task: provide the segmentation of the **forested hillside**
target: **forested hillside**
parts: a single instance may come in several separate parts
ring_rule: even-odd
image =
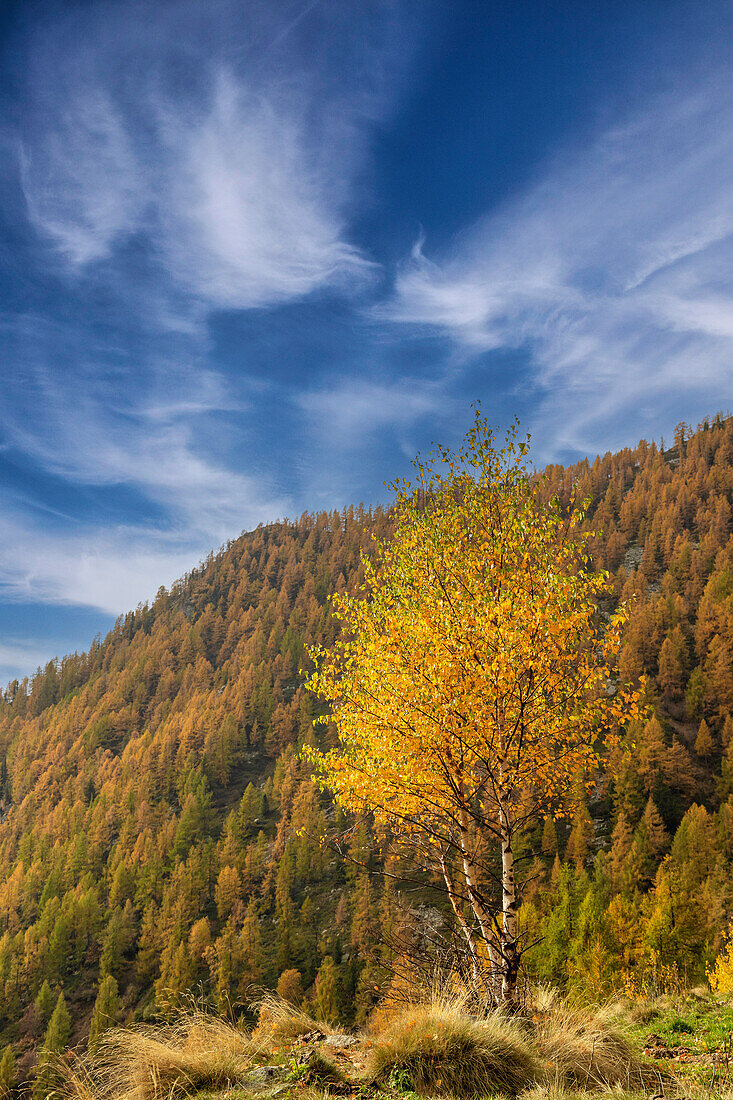
[[[147,606],[120,619],[105,641],[42,669],[30,682],[10,684],[1,707],[0,942],[0,1028],[26,1068],[38,1043],[57,1044],[59,1027],[77,1039],[115,1019],[151,1018],[189,988],[224,1008],[246,1001],[256,987],[275,986],[313,1002],[317,1016],[364,1019],[385,976],[372,955],[398,917],[397,889],[318,846],[318,835],[347,829],[312,783],[298,747],[314,738],[315,701],[301,687],[306,645],[332,642],[337,628],[328,611],[328,593],[359,586],[361,553],[390,528],[388,514],[351,509],[271,525],[242,536]],[[733,419],[718,418],[693,432],[681,425],[670,450],[648,444],[566,468],[550,466],[542,493],[568,494],[574,484],[592,501],[587,523],[603,532],[595,542],[596,563],[613,573],[616,598],[636,596],[622,651],[622,673],[631,680],[646,673],[653,718],[628,730],[613,768],[570,822],[548,820],[522,865],[527,883],[521,925],[544,946],[526,959],[530,973],[556,983],[590,980],[596,988],[700,979],[721,947],[733,907]],[[349,841],[356,859],[371,860],[368,823],[361,822]]]

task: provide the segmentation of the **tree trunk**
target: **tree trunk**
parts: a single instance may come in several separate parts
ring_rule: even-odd
[[[466,941],[470,961],[475,994],[479,995],[481,987],[481,980],[477,949],[473,934],[465,918],[460,901],[457,897],[444,854],[441,852],[439,859],[450,902],[455,915]]]
[[[470,848],[470,835],[467,815],[463,801],[459,808],[460,836],[460,846],[464,873],[470,905],[479,926],[489,957],[491,970],[490,979],[490,992],[494,1003],[498,1005],[502,996],[501,985],[502,959],[491,914],[487,911],[478,888],[476,871]],[[463,799],[463,788],[460,793]]]
[[[517,899],[511,829],[505,813],[502,808],[500,813],[501,829],[502,877],[502,921],[501,952],[503,969],[502,980],[502,1000],[505,1005],[512,1007],[516,1004],[516,988],[521,956],[517,942]]]

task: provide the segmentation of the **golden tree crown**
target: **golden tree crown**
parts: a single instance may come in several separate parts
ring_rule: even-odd
[[[340,746],[327,754],[309,750],[321,783],[348,809],[370,809],[384,823],[394,818],[420,820],[450,812],[459,786],[463,797],[479,801],[489,816],[504,807],[560,811],[577,786],[578,776],[591,775],[620,725],[640,714],[640,690],[617,685],[614,666],[626,609],[603,615],[598,604],[612,592],[607,573],[592,570],[587,534],[579,528],[588,505],[541,500],[541,480],[528,468],[529,439],[520,439],[515,423],[501,448],[479,411],[462,447],[455,454],[439,446],[425,459],[415,459],[415,481],[395,481],[394,536],[377,544],[374,561],[364,560],[365,578],[360,593],[333,597],[333,608],[343,627],[333,649],[312,651],[316,668],[307,686],[329,702]]]

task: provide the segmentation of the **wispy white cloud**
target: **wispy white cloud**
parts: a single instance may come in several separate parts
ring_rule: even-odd
[[[0,645],[0,684],[4,688],[7,683],[14,679],[21,679],[37,668],[43,666],[56,655],[49,644],[49,638],[33,638],[15,637],[8,635]]]
[[[304,124],[287,105],[246,88],[229,73],[219,71],[214,79],[210,103],[200,119],[192,120],[166,111],[164,129],[169,175],[159,213],[162,250],[170,271],[198,297],[218,307],[245,308],[296,299],[326,285],[347,289],[355,282],[357,286],[370,276],[375,266],[344,239],[342,222],[327,175],[321,172],[309,151]],[[347,172],[352,152],[335,148],[334,154],[345,159]]]
[[[370,378],[350,377],[294,395],[294,402],[307,429],[308,441],[301,464],[302,492],[310,507],[334,508],[362,499],[373,502],[382,498],[385,481],[405,471],[425,442],[426,430],[430,441],[440,436],[460,409],[460,403],[452,397],[443,380],[431,381],[423,377],[389,377],[386,371],[383,376]],[[362,486],[372,480],[368,495],[360,497]],[[390,457],[384,453],[389,446]]]
[[[6,598],[88,606],[116,613],[149,597],[219,543],[247,528],[294,510],[295,505],[275,488],[248,436],[255,385],[213,364],[208,319],[216,310],[273,307],[324,290],[350,295],[374,278],[375,264],[349,239],[348,218],[358,206],[357,178],[365,163],[372,124],[388,110],[393,96],[399,17],[391,0],[354,0],[347,16],[334,1],[272,4],[269,0],[175,0],[166,4],[102,2],[96,5],[49,10],[47,18],[28,22],[27,36],[15,45],[25,58],[24,103],[17,132],[0,125],[2,147],[16,150],[29,223],[43,249],[43,264],[69,293],[71,305],[0,318],[12,363],[0,416],[3,443],[22,464],[59,483],[59,501],[38,498],[9,488],[0,524],[0,591]],[[303,46],[309,38],[323,44],[316,54]],[[99,500],[109,495],[109,516]]]
[[[642,429],[645,413],[684,391],[694,394],[700,405],[733,390],[733,301],[729,281],[733,252],[733,106],[729,81],[648,104],[626,125],[601,133],[591,145],[555,158],[520,197],[484,218],[440,257],[429,259],[420,240],[397,276],[394,297],[379,313],[395,321],[450,335],[469,358],[499,348],[519,348],[529,352],[538,407],[534,419],[550,453],[564,447],[582,451],[598,446],[625,419],[624,434]]]
[[[376,433],[390,429],[402,429],[410,427],[419,419],[445,414],[450,403],[442,386],[436,386],[423,379],[402,378],[391,381],[373,381],[355,378],[346,379],[331,387],[301,393],[296,398],[298,405],[306,414],[314,437],[329,440],[329,445],[343,451],[366,447]]]
[[[0,518],[0,593],[5,598],[93,607],[114,614],[152,598],[161,584],[170,584],[221,542],[289,510],[286,499],[267,495],[264,486],[256,479],[204,460],[181,438],[157,439],[148,451],[131,439],[134,454],[125,461],[122,439],[113,436],[104,447],[99,438],[90,438],[80,448],[75,469],[63,471],[77,483],[113,488],[126,483],[161,505],[159,521],[120,523],[95,519],[64,524],[62,512],[50,517],[6,493]]]
[[[85,587],[75,583],[68,593],[57,590],[56,579],[49,582],[54,599],[77,601],[109,610],[113,599],[118,610],[125,606],[116,577],[140,574],[142,586],[150,584],[146,555],[153,561],[184,563],[186,555],[206,553],[213,545],[287,509],[287,500],[268,488],[267,478],[236,470],[218,454],[217,438],[222,432],[221,412],[231,413],[235,402],[221,390],[219,377],[195,370],[176,372],[169,364],[159,383],[168,385],[166,400],[159,387],[148,385],[143,393],[130,392],[115,399],[114,387],[90,384],[85,389],[74,376],[66,383],[51,369],[27,372],[23,383],[32,390],[33,417],[2,416],[0,420],[7,443],[43,470],[71,487],[115,490],[124,486],[138,494],[145,512],[154,507],[160,517],[158,528],[148,524],[121,530],[112,523],[72,539],[45,531],[42,549],[37,549],[30,559],[45,563],[54,578],[53,557],[65,562],[81,557],[85,570],[99,579]],[[108,564],[109,593],[100,603],[101,579]],[[87,539],[98,548],[80,556],[78,551]],[[5,548],[18,548],[19,537],[5,538]],[[43,588],[37,564],[33,570],[33,583]],[[118,572],[113,567],[114,547],[121,556]],[[22,576],[30,558],[20,554]],[[11,517],[11,533],[24,527]],[[0,564],[0,581],[8,575]],[[34,541],[30,531],[24,532],[29,542]],[[20,591],[17,579],[10,588]],[[247,411],[243,401],[237,411]],[[61,574],[72,576],[64,566]]]
[[[237,414],[240,446],[250,411],[245,386],[225,386],[220,375],[191,363],[149,362],[146,376],[140,379],[86,365],[84,359],[67,373],[48,359],[53,327],[39,345],[29,345],[27,361],[16,358],[15,371],[6,381],[6,400],[0,408],[0,430],[7,453],[58,486],[56,498],[42,498],[4,486],[0,523],[0,592],[7,598],[84,605],[116,614],[153,594],[226,539],[293,509],[266,474],[233,467],[227,445],[227,418]],[[43,336],[43,322],[36,329]]]
[[[106,256],[115,243],[126,237],[140,225],[150,196],[148,187],[123,119],[106,90],[100,84],[80,88],[74,100],[64,102],[59,121],[28,134],[20,149],[22,181],[30,218],[41,231],[50,237],[73,265],[83,265]]]
[[[207,308],[252,308],[290,301],[326,287],[351,292],[373,276],[376,265],[348,240],[346,217],[354,198],[352,184],[367,152],[364,113],[374,109],[388,82],[378,63],[360,86],[351,78],[331,86],[326,56],[322,73],[312,58],[282,55],[294,30],[317,6],[309,5],[284,29],[273,23],[274,41],[267,50],[233,57],[221,34],[237,9],[244,25],[239,38],[256,38],[271,21],[256,4],[245,12],[236,3],[218,3],[219,21],[200,42],[202,8],[180,1],[155,10],[148,29],[150,45],[143,47],[134,15],[149,14],[150,6],[132,5],[123,18],[105,5],[105,17],[85,26],[86,36],[73,44],[65,37],[62,55],[46,36],[33,48],[47,62],[41,110],[29,112],[22,138],[22,179],[30,218],[41,234],[52,240],[74,269],[85,268],[140,240],[150,251],[158,272]],[[152,67],[131,79],[124,71],[131,58],[138,65],[148,57]]]
[[[0,520],[0,593],[5,599],[91,607],[116,615],[154,597],[161,584],[169,584],[192,567],[210,549],[188,536],[180,539],[156,528],[132,527],[79,529],[73,534],[64,534],[43,528],[20,516],[6,514]]]

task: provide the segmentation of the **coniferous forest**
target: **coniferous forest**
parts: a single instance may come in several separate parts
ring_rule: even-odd
[[[310,1009],[316,1018],[362,1023],[392,981],[399,939],[439,925],[446,901],[427,880],[415,885],[394,861],[386,878],[368,819],[349,820],[317,789],[301,751],[305,745],[329,747],[335,737],[304,685],[311,645],[331,645],[339,628],[328,605],[330,594],[356,592],[375,537],[390,534],[390,513],[360,507],[270,524],[241,536],[148,604],[123,616],[106,638],[7,687],[0,709],[0,1040],[23,1075],[37,1058],[117,1022],[161,1020],[189,993],[224,1013],[245,1011],[257,990],[272,989]],[[567,467],[548,466],[540,494],[588,498],[594,565],[613,576],[613,601],[632,600],[620,658],[620,674],[631,683],[645,682],[648,717],[629,724],[612,766],[568,818],[547,818],[516,855],[525,893],[518,920],[525,936],[543,945],[524,959],[528,977],[569,990],[657,992],[702,981],[726,945],[733,901],[733,419],[719,416],[695,429],[679,425],[672,446],[649,443]],[[346,860],[320,837],[342,837]]]

